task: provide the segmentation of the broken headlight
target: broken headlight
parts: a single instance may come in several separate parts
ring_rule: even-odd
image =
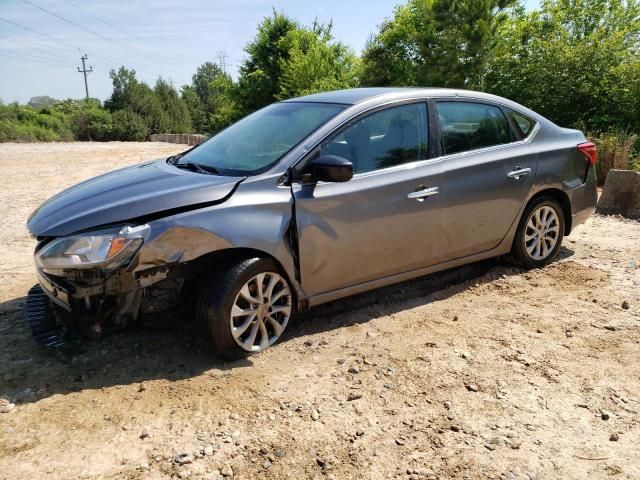
[[[112,270],[128,262],[141,246],[149,229],[148,224],[136,227],[126,227],[115,230],[106,230],[59,238],[44,246],[35,256],[36,265],[45,270],[84,269],[91,268],[97,268],[107,271]]]

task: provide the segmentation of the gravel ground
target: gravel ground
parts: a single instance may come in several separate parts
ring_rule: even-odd
[[[496,260],[408,282],[324,306],[293,321],[284,342],[243,362],[222,364],[202,350],[188,318],[176,318],[172,328],[132,330],[86,345],[83,352],[69,355],[35,348],[22,312],[27,290],[35,283],[31,255],[34,244],[23,225],[31,211],[52,194],[83,179],[117,167],[182,151],[185,146],[147,143],[78,143],[74,144],[0,145],[0,202],[4,206],[0,220],[0,430],[0,478],[183,479],[258,478],[379,479],[386,478],[439,479],[462,478],[529,479],[640,478],[640,223],[611,217],[594,217],[567,238],[559,260],[545,269],[523,272]]]

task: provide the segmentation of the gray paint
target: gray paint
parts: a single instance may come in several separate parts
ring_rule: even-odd
[[[313,95],[293,100],[342,103],[351,105],[293,149],[265,173],[244,179],[203,175],[171,167],[163,161],[131,167],[90,180],[57,195],[40,207],[29,220],[30,233],[40,236],[58,236],[151,215],[161,216],[149,222],[150,232],[128,271],[140,272],[164,265],[175,265],[196,260],[206,254],[240,248],[251,248],[274,257],[282,266],[297,293],[299,305],[315,305],[369,289],[509,252],[515,231],[526,204],[535,194],[550,187],[564,193],[570,202],[574,225],[587,219],[595,205],[595,172],[591,167],[585,180],[585,159],[575,147],[585,140],[581,132],[560,128],[543,117],[511,101],[483,93],[435,89],[358,89]],[[322,140],[372,110],[403,103],[449,98],[469,99],[505,106],[524,113],[536,120],[540,127],[528,140],[454,155],[442,156],[355,176],[351,181],[339,184],[289,185],[282,182],[289,170],[300,170]],[[440,188],[440,193],[421,202],[406,197],[420,185]],[[297,266],[286,233],[295,226],[301,263]],[[516,167],[530,167],[533,174],[516,180],[506,175]],[[176,207],[189,211],[172,212]]]

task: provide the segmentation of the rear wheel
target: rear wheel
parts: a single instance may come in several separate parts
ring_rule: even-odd
[[[200,296],[198,308],[198,321],[207,341],[217,355],[226,360],[233,360],[262,351],[272,345],[280,339],[287,326],[293,310],[291,288],[287,279],[273,260],[261,258],[251,258],[236,263],[213,275],[205,284]]]
[[[561,246],[564,234],[565,222],[562,208],[557,201],[549,197],[540,197],[531,202],[527,207],[521,219],[513,244],[511,255],[515,262],[524,268],[537,268],[547,265],[555,258]]]

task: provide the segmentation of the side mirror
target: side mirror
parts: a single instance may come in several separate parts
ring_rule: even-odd
[[[350,180],[353,176],[353,164],[348,160],[342,157],[331,155],[323,155],[312,160],[309,166],[309,170],[313,181],[336,182],[345,182]]]

